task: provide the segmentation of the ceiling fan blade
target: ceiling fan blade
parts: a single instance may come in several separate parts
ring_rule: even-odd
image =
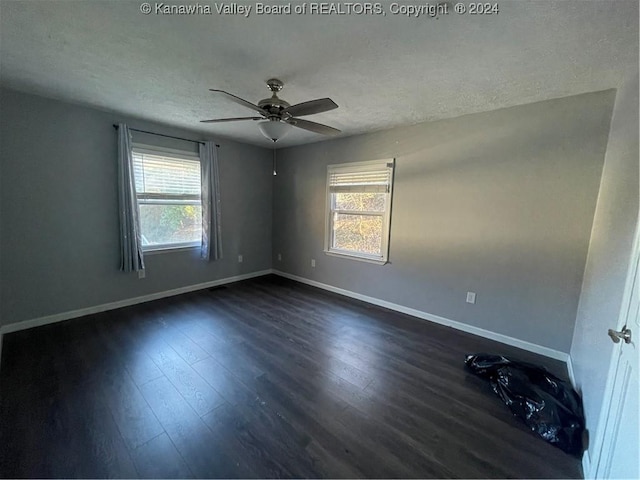
[[[326,135],[336,135],[342,132],[335,128],[325,125],[318,123],[296,118],[291,118],[286,120],[286,122],[294,126],[316,133]]]
[[[225,91],[221,90],[214,89],[210,89],[210,91],[226,95],[228,99],[238,104],[246,107],[257,112],[264,116],[267,116],[264,110],[258,106],[237,96]]]
[[[318,99],[300,103],[287,108],[282,112],[290,114],[293,117],[315,114],[324,112],[338,108],[338,105],[329,98],[321,98],[323,99]]]
[[[206,120],[202,120],[199,122],[204,123],[218,123],[235,121],[252,120],[261,120],[264,118],[262,117],[238,117],[234,118],[216,119]]]

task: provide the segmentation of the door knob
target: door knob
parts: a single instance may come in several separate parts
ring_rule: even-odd
[[[608,329],[608,334],[611,338],[614,343],[619,343],[621,339],[627,344],[631,343],[632,331],[625,326],[621,331],[616,331],[612,329]]]

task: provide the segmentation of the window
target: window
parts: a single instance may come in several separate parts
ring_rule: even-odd
[[[329,166],[327,176],[327,231],[325,243],[325,251],[330,254],[343,255],[378,263],[386,263],[388,256],[390,217],[394,159],[371,162],[363,162]]]
[[[200,245],[202,233],[201,181],[200,161],[198,155],[185,152],[178,152],[134,145],[133,152],[134,173],[140,217],[143,250],[147,251],[194,246]]]

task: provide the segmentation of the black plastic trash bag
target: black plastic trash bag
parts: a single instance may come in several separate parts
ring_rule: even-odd
[[[466,355],[465,365],[474,373],[490,380],[493,389],[514,414],[524,420],[531,430],[553,445],[570,454],[579,455],[583,450],[582,439],[585,423],[582,405],[580,397],[570,385],[548,372],[544,368],[523,362],[512,361],[502,356],[481,353]]]

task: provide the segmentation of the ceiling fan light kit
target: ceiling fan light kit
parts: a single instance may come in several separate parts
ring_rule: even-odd
[[[342,132],[338,129],[325,125],[297,118],[296,117],[320,113],[335,109],[339,106],[329,98],[318,99],[300,103],[292,106],[287,102],[279,98],[277,94],[284,86],[283,81],[273,78],[266,82],[269,89],[272,93],[271,97],[261,100],[256,105],[250,102],[223,90],[211,89],[212,92],[224,94],[231,101],[250,109],[262,117],[238,117],[221,119],[203,120],[202,123],[216,123],[249,120],[263,120],[258,125],[261,132],[266,138],[276,142],[289,132],[293,126],[324,135],[336,135]]]
[[[292,126],[291,124],[285,123],[278,120],[266,120],[258,123],[259,128],[262,134],[267,138],[275,142],[276,142],[286,135],[290,130]]]

